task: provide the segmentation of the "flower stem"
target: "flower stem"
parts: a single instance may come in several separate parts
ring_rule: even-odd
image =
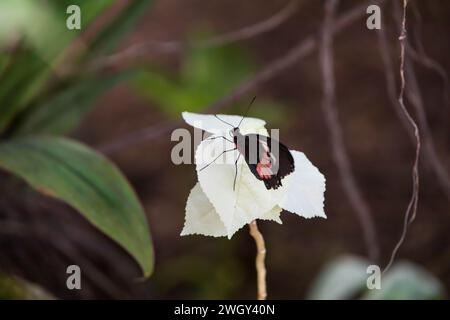
[[[258,292],[257,296],[258,300],[265,300],[267,296],[266,277],[266,272],[265,261],[266,251],[265,244],[263,236],[259,230],[256,221],[252,221],[249,225],[250,231],[250,235],[254,238],[256,245],[257,249],[257,253],[255,263],[257,274],[257,292]]]

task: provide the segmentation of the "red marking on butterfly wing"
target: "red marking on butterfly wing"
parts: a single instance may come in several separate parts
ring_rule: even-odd
[[[257,164],[256,169],[258,174],[260,178],[265,179],[270,179],[274,173],[272,171],[272,165],[271,160],[269,154],[265,152],[261,161]]]
[[[253,139],[257,139],[258,147],[258,161],[255,165],[249,161],[251,160],[247,145],[245,145],[245,153],[241,152],[245,157],[245,159],[251,171],[258,180],[263,180],[267,189],[276,189],[282,185],[282,179],[294,171],[295,167],[293,158],[288,148],[279,142],[267,137],[261,137],[258,135],[250,134],[245,136],[247,144]],[[279,143],[279,153],[276,155],[272,153],[271,148],[273,143]]]

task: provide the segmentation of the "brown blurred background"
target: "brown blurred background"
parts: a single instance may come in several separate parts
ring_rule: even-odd
[[[230,240],[197,236],[179,237],[184,221],[184,209],[189,191],[197,181],[193,165],[174,166],[170,161],[171,142],[169,132],[106,152],[125,174],[137,192],[147,214],[155,248],[156,261],[155,272],[147,282],[136,281],[140,270],[126,253],[67,206],[29,191],[28,197],[17,196],[13,190],[2,190],[0,213],[4,225],[0,227],[0,263],[2,271],[41,285],[58,298],[164,298],[251,299],[255,296],[254,243],[245,227]],[[362,228],[342,186],[340,176],[333,158],[329,134],[321,106],[323,100],[322,81],[318,50],[308,55],[240,99],[238,104],[223,108],[221,113],[243,113],[243,106],[254,95],[258,96],[250,116],[265,118],[269,127],[280,128],[282,141],[292,148],[304,152],[326,177],[325,211],[329,219],[307,220],[286,212],[282,212],[283,225],[266,222],[258,223],[266,239],[269,299],[300,299],[305,297],[318,273],[330,260],[345,253],[367,257]],[[336,35],[334,42],[334,59],[339,119],[352,169],[361,193],[368,204],[374,220],[380,252],[378,264],[385,266],[401,234],[404,215],[411,195],[412,183],[411,173],[414,157],[414,144],[398,116],[387,92],[377,30],[367,30],[364,16]],[[287,0],[257,1],[216,0],[212,1],[188,0],[184,1],[164,0],[151,5],[122,43],[118,51],[144,41],[185,41],[200,31],[212,37],[266,20],[287,5]],[[410,227],[405,241],[398,254],[398,259],[416,262],[436,277],[450,291],[450,190],[442,185],[422,148],[420,164],[420,191],[417,218]],[[151,90],[147,96],[131,82],[111,89],[100,100],[71,136],[101,150],[131,133],[178,117],[153,100]],[[251,66],[250,76],[282,56],[306,37],[318,34],[323,22],[324,1],[299,1],[297,10],[280,25],[267,32],[233,44],[246,54]],[[450,45],[448,41],[450,4],[447,0],[410,1],[408,35],[418,34],[422,44],[411,42],[416,48],[421,44],[429,57],[438,62],[448,76],[450,69]],[[426,116],[439,161],[448,173],[450,169],[450,110],[445,98],[449,90],[439,73],[412,59],[423,99]],[[175,79],[186,58],[185,50],[169,53],[148,50],[137,57],[118,61],[109,66],[108,73],[131,64],[151,70],[162,70]],[[399,56],[398,33],[393,0],[382,6],[382,17],[393,63],[398,92],[398,72]],[[65,286],[67,264],[79,264],[83,272],[83,290],[68,291]],[[362,3],[345,0],[339,3],[337,16]],[[220,82],[221,74],[213,74],[209,80]],[[270,102],[271,107],[257,108]],[[408,110],[415,110],[407,100]]]

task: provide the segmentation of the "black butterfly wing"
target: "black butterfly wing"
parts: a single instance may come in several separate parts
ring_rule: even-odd
[[[276,189],[282,185],[282,179],[286,176],[293,172],[295,168],[293,156],[287,147],[276,140],[260,135],[254,134],[245,135],[245,159],[248,166],[257,179],[263,181],[267,189]],[[278,152],[276,152],[275,142],[278,146]],[[257,147],[251,148],[252,144]]]

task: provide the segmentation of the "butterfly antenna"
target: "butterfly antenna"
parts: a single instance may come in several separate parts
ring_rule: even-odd
[[[255,100],[256,98],[256,97],[255,95],[249,104],[246,111],[244,115],[240,121],[237,127],[239,127],[246,116],[247,116],[250,109],[250,108]]]
[[[235,127],[231,124],[218,117],[217,115],[214,115],[217,119],[226,124],[232,127],[233,128]]]

